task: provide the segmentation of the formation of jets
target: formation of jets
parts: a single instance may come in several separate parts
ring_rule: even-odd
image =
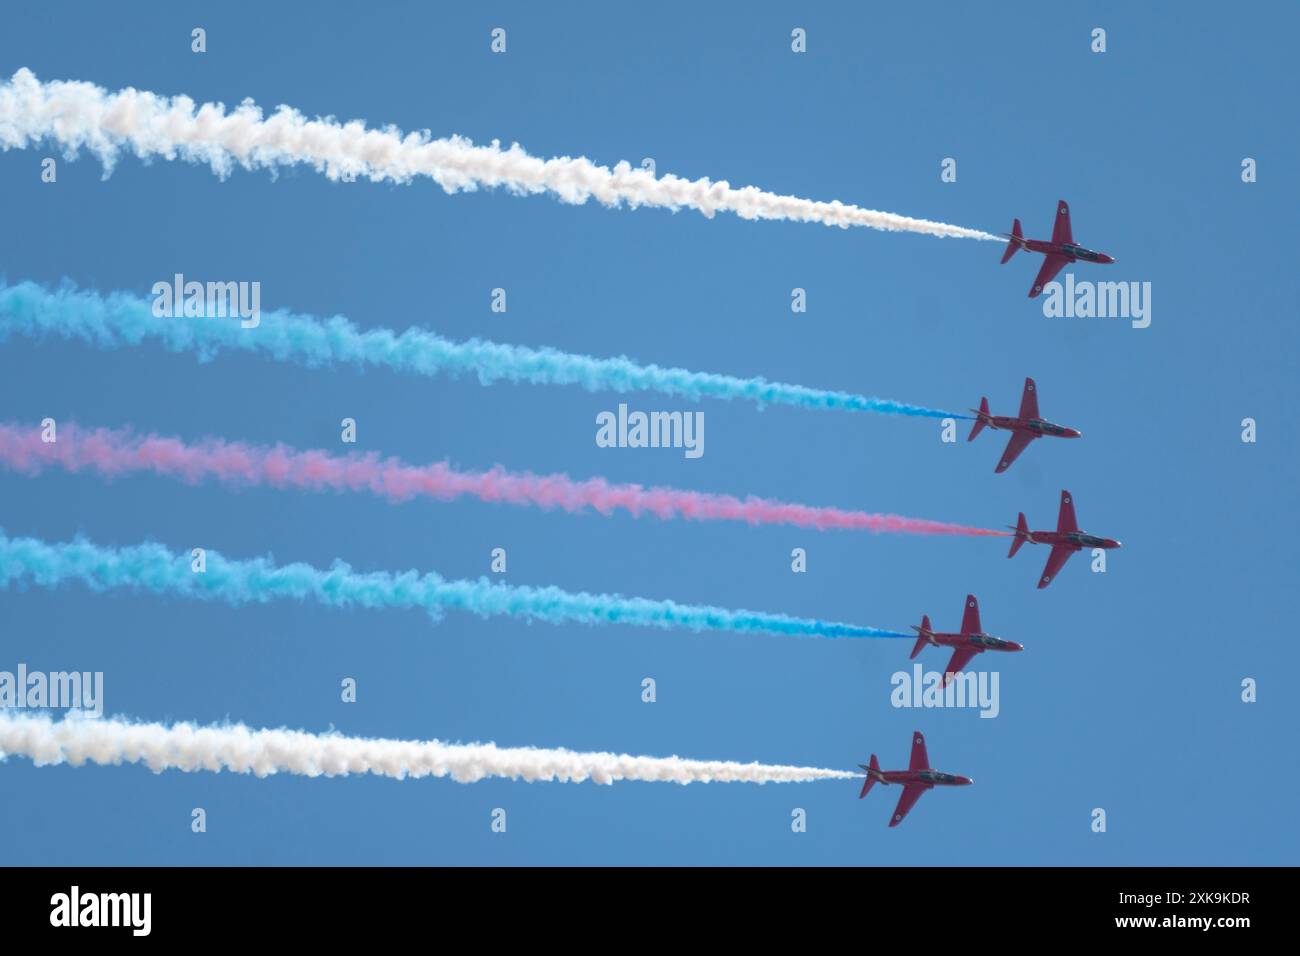
[[[1008,557],[1014,556],[1024,543],[1047,544],[1051,549],[1046,566],[1038,584],[1038,589],[1047,588],[1072,554],[1083,549],[1116,549],[1123,545],[1117,540],[1090,534],[1079,529],[1075,513],[1073,496],[1067,491],[1062,491],[1056,530],[1030,531],[1024,512],[1019,513],[1016,526],[1008,526],[1014,535]],[[984,428],[1011,431],[1011,437],[994,472],[1003,473],[1035,439],[1047,436],[1067,438],[1082,437],[1079,430],[1044,420],[1039,416],[1036,382],[1026,377],[1019,413],[1016,417],[991,415],[987,398],[981,398],[980,409],[971,409],[977,415],[967,441],[973,440]]]
[[[1032,378],[1026,378],[1017,416],[993,416],[987,397],[982,397],[967,441],[972,441],[986,428],[1011,434],[994,472],[1004,473],[1031,443],[1042,437],[1079,438],[1080,430],[1045,420],[1039,414],[1037,385]],[[1084,549],[1114,549],[1122,546],[1116,539],[1093,535],[1079,529],[1072,493],[1062,490],[1056,530],[1030,530],[1024,512],[1019,513],[1008,557],[1013,557],[1025,543],[1049,545],[1050,551],[1037,587],[1041,589],[1048,587],[1072,555]],[[986,651],[1023,651],[1022,644],[983,633],[977,597],[968,593],[959,633],[935,631],[927,614],[914,628],[918,636],[910,656],[913,660],[929,645],[953,650],[944,672],[941,687],[945,687],[978,655]],[[938,771],[930,766],[923,734],[914,732],[908,770],[882,770],[874,753],[867,764],[858,764],[866,775],[859,797],[863,799],[875,784],[901,784],[903,789],[889,825],[892,829],[903,821],[923,793],[938,786],[959,786],[974,783],[967,777]],[[1029,299],[1040,295],[1045,287],[1065,266],[1080,261],[1111,265],[1115,258],[1077,245],[1073,240],[1068,203],[1060,200],[1050,242],[1024,238],[1019,219],[1015,219],[1001,263],[1006,264],[1020,248],[1046,256],[1029,293]]]

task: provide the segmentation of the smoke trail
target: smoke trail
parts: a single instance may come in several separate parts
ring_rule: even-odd
[[[592,199],[608,207],[693,208],[711,219],[717,211],[731,212],[744,219],[785,220],[998,241],[999,237],[977,230],[846,205],[775,194],[750,186],[734,189],[727,181],[686,180],[670,174],[660,177],[621,161],[611,169],[582,157],[541,159],[525,152],[518,144],[478,146],[458,135],[434,140],[428,131],[407,134],[391,126],[369,130],[361,120],[341,124],[331,117],[310,120],[284,105],[268,118],[250,99],[229,112],[220,102],[197,105],[185,95],[172,98],[130,88],[113,93],[87,82],[41,82],[24,67],[0,86],[0,149],[27,148],[47,140],[59,144],[70,158],[84,148],[101,160],[106,176],[124,151],[147,161],[157,157],[206,164],[223,179],[237,165],[252,170],[307,164],[332,180],[364,176],[375,182],[407,183],[418,177],[429,177],[449,194],[499,186],[516,195],[549,194],[567,203],[582,204]]]
[[[692,783],[725,782],[776,783],[854,778],[854,773],[820,768],[636,756],[603,752],[583,753],[564,749],[500,748],[493,744],[451,744],[435,741],[362,738],[288,730],[255,730],[241,724],[212,726],[131,722],[121,718],[91,719],[70,715],[55,723],[47,714],[21,715],[0,709],[0,761],[11,755],[30,758],[36,766],[142,764],[157,773],[169,769],[252,774],[260,778],[280,773],[313,777],[367,774],[398,779],[450,776],[455,782],[470,783],[492,777],[537,781],[614,783],[620,781]]]
[[[878,514],[660,487],[645,488],[636,484],[612,484],[599,477],[578,482],[562,474],[511,473],[498,466],[486,472],[460,472],[444,462],[419,467],[372,454],[337,457],[322,451],[300,451],[278,444],[271,448],[209,439],[190,446],[175,438],[135,435],[125,430],[99,429],[84,431],[72,423],[60,424],[56,442],[42,441],[39,427],[0,423],[0,467],[34,476],[53,465],[74,472],[90,470],[107,477],[143,472],[178,478],[193,484],[207,477],[235,486],[263,485],[319,491],[364,491],[398,503],[422,496],[442,502],[468,496],[492,503],[498,502],[578,513],[590,510],[606,515],[616,512],[700,521],[741,521],[753,524],[781,524],[807,528],[966,536],[1007,536],[1006,532],[886,514]]]
[[[101,547],[80,537],[73,542],[52,544],[33,538],[8,538],[0,529],[0,589],[29,581],[49,589],[76,580],[97,591],[120,588],[204,599],[219,599],[235,605],[284,599],[310,599],[333,607],[424,608],[437,621],[445,608],[469,611],[483,617],[505,615],[554,623],[615,624],[812,637],[909,638],[913,635],[876,628],[775,614],[610,595],[567,592],[555,587],[514,586],[481,580],[447,580],[432,572],[421,575],[415,571],[358,573],[338,560],[326,571],[301,563],[277,566],[268,559],[234,560],[207,550],[205,572],[194,572],[189,555],[174,553],[154,542],[117,549]]]
[[[279,310],[263,314],[257,327],[241,328],[238,321],[188,316],[155,317],[152,302],[120,291],[103,296],[67,285],[51,291],[29,281],[10,286],[0,282],[0,343],[12,333],[41,338],[52,334],[109,349],[156,339],[170,351],[196,351],[204,361],[227,349],[266,354],[279,361],[318,367],[340,363],[424,375],[474,373],[484,386],[500,381],[555,385],[578,385],[589,391],[651,391],[690,398],[742,399],[758,403],[938,418],[967,419],[971,416],[855,394],[772,382],[759,377],[746,378],[638,364],[625,357],[603,359],[546,348],[536,349],[477,340],[455,342],[415,327],[398,334],[387,327],[363,330],[342,316],[323,319]]]

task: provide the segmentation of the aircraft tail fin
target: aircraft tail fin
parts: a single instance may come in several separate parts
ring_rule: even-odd
[[[1022,228],[1018,218],[1013,220],[1013,228],[1012,233],[1008,235],[1009,241],[1005,251],[1001,260],[1002,265],[1008,262],[1020,247],[1020,243],[1023,238]]]
[[[927,638],[926,634],[932,630],[930,620],[927,615],[923,615],[920,626],[913,629],[918,630],[918,637],[909,659],[914,659],[921,651],[927,642]]]
[[[859,796],[860,799],[866,796],[868,792],[877,780],[877,775],[880,771],[880,767],[876,755],[871,754],[869,765],[859,765],[866,773],[866,779]]]
[[[1013,529],[1015,532],[1015,536],[1010,548],[1008,558],[1013,557],[1024,543],[1029,539],[1029,531],[1026,518],[1022,511],[1018,516],[1017,526]]]
[[[977,417],[968,436],[968,441],[972,441],[983,429],[986,423],[986,419],[990,416],[990,407],[986,397],[981,397],[980,408],[975,410]]]

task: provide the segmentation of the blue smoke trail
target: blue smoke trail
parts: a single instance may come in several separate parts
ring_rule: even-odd
[[[205,573],[192,571],[190,557],[151,543],[117,549],[101,547],[80,537],[69,543],[49,543],[33,538],[9,538],[0,529],[0,590],[29,580],[47,589],[76,580],[96,591],[121,588],[228,602],[234,605],[291,598],[312,599],[331,607],[424,608],[437,621],[444,609],[465,610],[485,617],[505,615],[554,623],[615,624],[812,637],[909,638],[913,635],[867,627],[790,616],[609,595],[567,592],[554,587],[513,586],[480,580],[447,580],[434,573],[357,573],[340,561],[324,571],[300,562],[280,567],[265,558],[236,561],[207,550]]]
[[[326,319],[279,310],[262,314],[258,326],[244,329],[236,318],[154,317],[151,301],[118,291],[104,296],[66,284],[54,292],[28,281],[14,285],[0,284],[0,343],[11,334],[39,337],[57,335],[110,348],[156,339],[171,351],[195,351],[205,361],[225,349],[265,353],[280,361],[295,362],[311,367],[345,364],[382,367],[423,375],[475,373],[483,385],[501,381],[580,386],[590,391],[653,391],[690,398],[738,399],[816,409],[832,409],[935,418],[971,418],[965,415],[856,394],[771,382],[759,377],[743,378],[635,363],[624,357],[603,359],[542,348],[521,347],[478,340],[455,342],[415,327],[399,334],[385,327],[363,330],[341,315]]]

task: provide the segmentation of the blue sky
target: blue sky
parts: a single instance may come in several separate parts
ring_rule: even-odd
[[[976,778],[975,787],[926,795],[903,827],[887,830],[895,789],[858,801],[852,781],[777,786],[334,780],[0,764],[0,861],[24,864],[967,864],[1279,864],[1296,862],[1292,621],[1296,508],[1294,185],[1294,9],[1164,14],[1155,5],[839,6],[662,4],[625,11],[492,3],[459,12],[417,3],[271,10],[248,2],[206,8],[139,3],[129,19],[93,4],[28,5],[6,12],[0,70],[238,102],[523,144],[532,154],[656,161],[658,169],[1002,232],[1017,215],[1030,236],[1046,237],[1057,198],[1071,201],[1076,239],[1120,260],[1075,276],[1152,282],[1152,327],[1105,319],[1049,319],[1025,295],[1039,262],[1023,255],[1001,268],[996,244],[515,198],[501,192],[446,196],[435,185],[332,184],[308,169],[217,178],[201,167],[125,159],[107,181],[93,159],[61,164],[56,185],[39,182],[40,149],[0,154],[0,270],[6,277],[138,292],[173,274],[261,281],[263,307],[348,316],[363,326],[406,327],[837,388],[960,410],[987,394],[996,412],[1013,413],[1025,375],[1038,379],[1044,416],[1083,429],[1081,442],[1038,442],[1006,475],[993,475],[1002,436],[944,445],[936,422],[630,395],[633,408],[705,411],[707,453],[597,448],[594,419],[621,399],[569,389],[303,369],[243,355],[200,364],[192,356],[11,340],[0,347],[0,419],[65,421],[339,450],[338,420],[356,418],[360,447],[407,459],[593,475],[1000,527],[1024,509],[1034,527],[1052,526],[1060,488],[1073,490],[1083,528],[1126,542],[1099,575],[1077,556],[1047,591],[1034,590],[1044,548],[1007,560],[1005,540],[930,539],[556,514],[470,502],[392,506],[367,497],[195,488],[162,479],[0,475],[0,524],[8,534],[210,547],[229,555],[480,576],[494,546],[509,549],[509,582],[626,593],[904,628],[925,614],[951,629],[968,591],[980,596],[986,630],[1027,645],[999,669],[1002,714],[891,708],[889,675],[908,666],[909,642],[803,640],[538,624],[288,605],[241,608],[73,589],[0,592],[0,668],[103,670],[110,713],[341,732],[852,768],[875,751],[885,767],[905,767],[910,730],[924,730],[936,766]],[[488,53],[489,30],[507,28],[508,54]],[[191,27],[207,28],[209,53],[190,53]],[[790,573],[791,548],[808,549],[808,574]],[[488,311],[493,287],[508,289],[509,313]],[[359,680],[359,703],[339,702],[344,676]],[[190,833],[190,808],[207,809],[208,833]],[[794,26],[808,30],[808,54],[789,52]],[[790,313],[791,288],[807,289],[808,313]],[[1258,160],[1259,182],[1240,182],[1242,157]],[[1089,52],[1094,26],[1108,30],[1108,53]],[[1259,681],[1259,702],[1240,702],[1243,677]],[[958,159],[958,182],[939,181],[942,158]],[[489,832],[494,807],[508,810],[508,833]],[[1245,416],[1258,419],[1259,442],[1240,442]],[[1106,808],[1108,832],[1090,832],[1092,808]],[[808,811],[807,833],[790,832],[793,807]],[[657,703],[640,702],[645,676],[658,681]]]

